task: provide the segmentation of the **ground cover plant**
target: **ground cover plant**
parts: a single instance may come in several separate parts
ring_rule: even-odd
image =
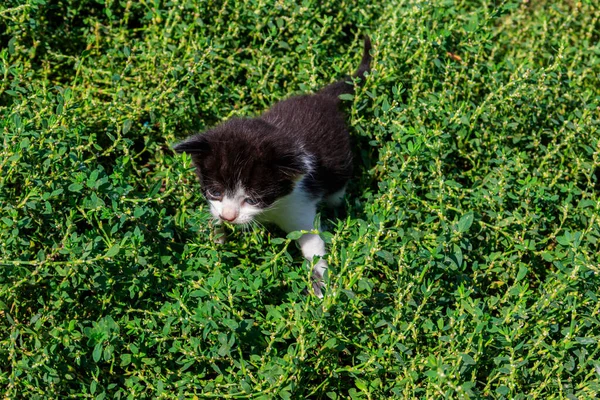
[[[331,398],[594,398],[600,390],[599,214],[600,164],[600,59],[598,3],[592,2],[317,1],[289,2],[258,0],[243,3],[202,1],[7,0],[0,7],[0,388],[3,398]],[[175,155],[170,146],[187,135],[232,116],[253,115],[290,94],[314,90],[352,71],[359,59],[363,32],[373,38],[373,71],[355,97],[345,99],[355,147],[356,169],[343,212],[322,211],[331,269],[327,295],[321,300],[303,293],[310,281],[310,270],[292,240],[276,229],[233,232],[231,240],[220,247],[212,243],[209,215],[186,157]]]

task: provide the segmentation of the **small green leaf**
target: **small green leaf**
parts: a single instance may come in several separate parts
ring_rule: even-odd
[[[387,264],[393,265],[395,262],[394,256],[389,251],[385,250],[380,250],[376,252],[377,255],[385,260]]]
[[[119,253],[120,249],[120,248],[119,244],[114,244],[107,252],[105,255],[105,257],[109,257],[107,258],[113,257]]]
[[[123,135],[126,135],[129,131],[132,125],[132,121],[130,119],[126,119],[123,124],[122,131]]]
[[[584,199],[583,201],[582,199],[578,205],[578,208],[583,208],[592,207],[596,206],[596,201],[589,199]]]
[[[351,94],[342,94],[338,96],[341,100],[347,100],[351,101],[354,100],[354,96]]]
[[[93,359],[96,363],[97,362],[101,359],[103,350],[102,344],[101,343],[97,343],[94,348],[93,353]]]
[[[507,395],[509,392],[510,391],[508,387],[504,385],[500,385],[496,390],[496,394],[497,393],[501,395]]]
[[[463,263],[463,254],[461,249],[457,244],[453,244],[453,255],[454,259],[453,260],[455,263],[457,268],[461,267]]]
[[[528,268],[523,265],[521,265],[517,274],[516,280],[517,282],[521,280],[525,277],[528,272]]]
[[[336,347],[337,345],[337,339],[335,338],[331,338],[325,342],[323,346],[324,348],[328,348],[332,349]]]
[[[294,240],[296,240],[300,238],[303,234],[299,231],[294,231],[289,233],[288,233],[286,237],[289,239]]]
[[[367,384],[363,381],[359,379],[358,378],[355,382],[357,388],[358,388],[362,391],[367,392]]]
[[[564,236],[562,236],[556,237],[556,241],[563,246],[567,247],[568,246],[569,246],[571,242],[570,237],[567,237],[566,233]]]
[[[291,399],[291,395],[289,391],[283,390],[279,392],[279,395],[282,399],[286,400]]]
[[[464,353],[461,355],[462,360],[465,365],[474,365],[476,364],[475,360],[468,354]]]
[[[575,340],[579,343],[583,345],[591,345],[596,343],[596,339],[595,339],[591,337],[576,337]]]
[[[387,99],[387,97],[383,98],[382,109],[384,113],[390,110],[390,105]]]
[[[252,386],[245,380],[247,379],[243,379],[241,382],[241,386],[243,390],[247,393],[252,393]]]
[[[79,192],[83,187],[83,185],[78,183],[74,183],[68,186],[68,190],[72,192]]]
[[[146,211],[146,209],[141,207],[136,207],[134,211],[134,218],[140,218]]]
[[[15,113],[14,115],[13,113],[13,122],[16,128],[19,129],[20,129],[22,125],[21,120],[21,118],[19,114]]]
[[[459,232],[463,233],[467,231],[468,231],[472,224],[474,219],[474,216],[472,212],[468,212],[468,213],[462,216],[458,223],[457,227]]]
[[[129,365],[131,362],[131,354],[127,353],[119,355],[121,359],[120,366],[123,367]]]

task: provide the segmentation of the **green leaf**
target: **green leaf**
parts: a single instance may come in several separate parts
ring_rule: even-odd
[[[591,345],[596,344],[597,340],[595,338],[591,337],[576,337],[575,340],[579,343],[583,345]]]
[[[291,399],[291,394],[290,392],[285,390],[281,390],[278,394],[282,399],[287,400]]]
[[[557,237],[556,236],[556,241],[563,246],[568,247],[572,241],[570,235],[565,234],[565,235]]]
[[[14,115],[13,113],[13,121],[15,128],[19,129],[22,127],[21,118],[19,114],[15,113]]]
[[[325,348],[333,349],[336,348],[337,344],[337,339],[335,338],[331,338],[325,342],[323,346]]]
[[[461,268],[461,267],[463,263],[463,254],[461,249],[457,244],[453,244],[453,261],[454,261],[457,268]]]
[[[109,258],[113,257],[119,253],[120,249],[120,245],[118,244],[114,244],[114,245],[110,247],[110,249],[106,252],[105,257]]]
[[[596,205],[596,201],[589,199],[584,199],[579,202],[578,207],[579,208],[595,207]]]
[[[462,353],[461,356],[462,360],[465,365],[475,365],[476,363],[474,359],[468,354],[464,353]]]
[[[354,95],[350,94],[342,94],[338,96],[341,100],[345,100],[350,101],[354,100]]]
[[[244,391],[244,392],[248,393],[252,393],[252,387],[245,378],[241,382],[241,386]]]
[[[474,216],[472,212],[468,212],[468,213],[462,216],[457,225],[457,228],[459,232],[463,233],[468,231],[472,224],[474,219]]]
[[[390,109],[390,105],[386,96],[386,98],[383,99],[382,108],[382,109],[384,113],[389,111]]]
[[[19,146],[21,150],[25,150],[29,148],[30,144],[30,142],[29,138],[25,138],[22,140],[21,141]]]
[[[122,134],[125,135],[128,133],[131,128],[132,124],[132,122],[130,119],[126,119],[123,124],[122,130]]]
[[[96,363],[97,362],[101,359],[103,350],[103,347],[101,343],[97,343],[94,348],[93,353],[93,359]]]
[[[517,282],[522,280],[526,275],[528,273],[528,269],[526,266],[522,265],[521,265],[517,274],[516,279]]]
[[[286,237],[289,239],[294,240],[296,240],[302,237],[303,233],[299,231],[294,231],[289,233],[288,233]]]
[[[132,359],[132,355],[128,353],[125,353],[120,355],[121,360],[120,365],[122,367],[126,366],[130,364]]]
[[[363,381],[359,379],[358,378],[355,382],[356,387],[360,389],[360,390],[364,392],[368,392],[368,387],[366,383],[366,382]]]
[[[79,192],[83,187],[83,185],[79,183],[74,183],[68,186],[68,190],[72,192]]]
[[[496,393],[500,394],[501,395],[507,395],[510,391],[510,390],[507,386],[503,385],[501,385],[496,389]]]
[[[376,252],[377,255],[382,258],[390,265],[394,265],[395,261],[393,254],[387,250],[380,250]]]

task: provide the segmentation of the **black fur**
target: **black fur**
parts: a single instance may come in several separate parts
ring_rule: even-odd
[[[352,157],[348,132],[343,113],[339,109],[341,93],[353,93],[354,85],[351,81],[343,80],[329,85],[315,94],[296,96],[277,103],[258,118],[248,119],[232,119],[201,134],[194,135],[173,147],[178,152],[185,152],[191,155],[205,195],[207,190],[225,193],[234,191],[238,182],[258,201],[260,207],[267,207],[280,198],[290,193],[300,176],[306,175],[302,182],[306,191],[316,198],[320,199],[343,188],[352,174]],[[364,51],[360,66],[353,77],[364,79],[364,75],[370,68],[370,40],[365,36]]]

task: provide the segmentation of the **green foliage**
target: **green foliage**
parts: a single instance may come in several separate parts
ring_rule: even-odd
[[[599,210],[600,171],[599,12],[595,2],[384,2],[352,1],[252,2],[65,0],[8,0],[0,8],[0,390],[6,398],[353,398],[593,398],[600,391]],[[169,147],[187,134],[232,116],[255,114],[290,94],[313,90],[354,70],[360,57],[361,35],[367,31],[373,39],[374,69],[354,98],[346,100],[358,165],[346,201],[346,218],[323,210],[331,268],[324,300],[303,293],[310,283],[310,268],[291,239],[276,229],[234,232],[228,244],[213,245],[209,217],[187,157],[176,156]]]

